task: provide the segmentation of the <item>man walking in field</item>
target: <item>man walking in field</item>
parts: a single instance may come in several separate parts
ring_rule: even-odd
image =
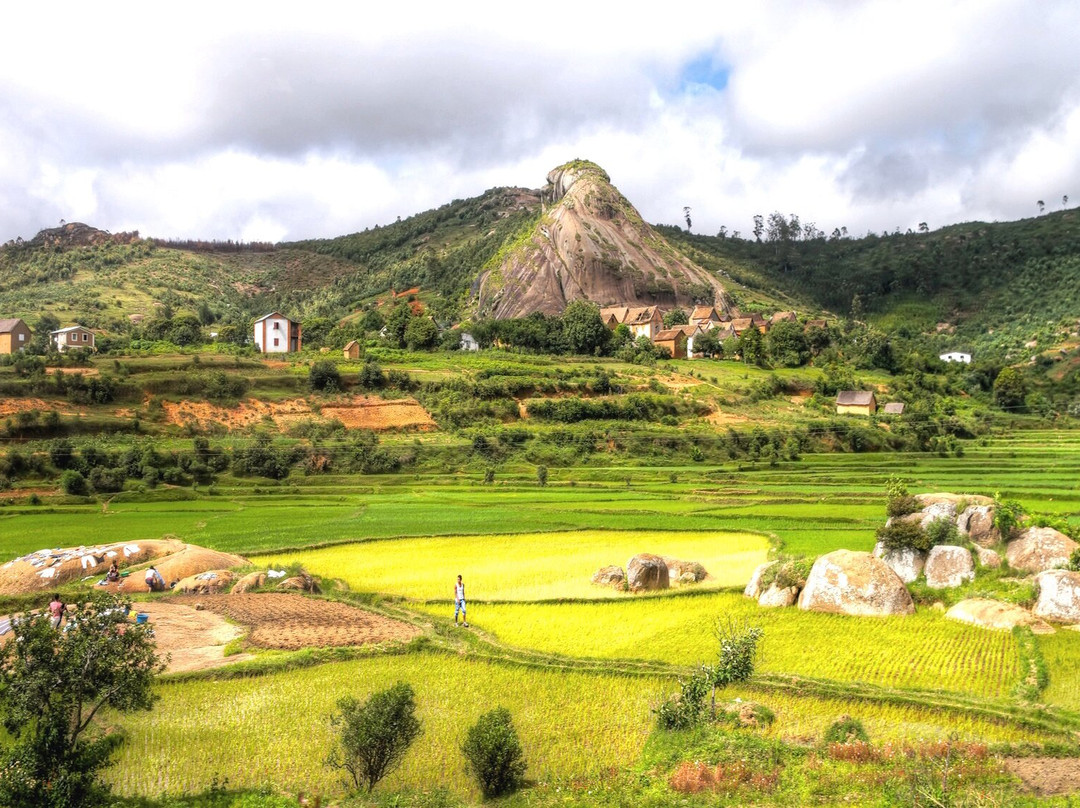
[[[462,623],[463,627],[469,627],[466,615],[465,588],[462,580],[462,576],[459,573],[454,589],[454,599],[455,603],[454,622],[456,626],[459,611],[462,617]]]

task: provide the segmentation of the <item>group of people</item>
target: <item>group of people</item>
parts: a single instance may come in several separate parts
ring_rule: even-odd
[[[59,593],[54,593],[48,607],[51,625],[56,629],[60,628],[67,613],[67,607]],[[155,566],[150,566],[145,572],[144,579],[148,589],[153,592],[166,591],[166,582]],[[116,583],[121,581],[121,575],[116,560],[111,563],[104,580],[105,583]]]

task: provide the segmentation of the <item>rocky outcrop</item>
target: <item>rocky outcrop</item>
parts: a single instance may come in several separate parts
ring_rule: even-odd
[[[626,577],[625,573],[621,567],[614,565],[600,568],[592,577],[591,582],[595,585],[609,587],[622,590],[626,588]]]
[[[922,572],[926,562],[926,553],[912,548],[892,549],[887,549],[882,542],[877,542],[874,548],[873,554],[893,570],[905,584],[915,581]]]
[[[1073,624],[1080,623],[1080,573],[1063,570],[1053,570],[1044,572],[1036,576],[1039,593],[1033,612],[1035,616],[1054,621]]]
[[[761,582],[765,572],[771,567],[779,562],[774,561],[764,563],[758,566],[752,574],[749,581],[744,590],[744,596],[758,600],[763,592]]]
[[[991,504],[969,506],[957,516],[957,527],[974,543],[982,547],[990,547],[1000,543],[1001,539],[1000,533],[994,525],[996,510],[995,506]]]
[[[539,221],[507,253],[499,265],[480,276],[476,305],[480,314],[501,319],[524,316],[537,311],[552,315],[559,314],[574,300],[584,299],[602,306],[614,305],[635,306],[655,305],[688,307],[697,302],[729,308],[722,286],[712,275],[675,249],[647,224],[610,181],[608,175],[598,165],[580,159],[551,170],[542,197],[547,206]]]
[[[670,580],[683,584],[690,584],[699,582],[707,578],[707,572],[701,563],[694,561],[686,561],[665,557],[664,560],[668,567]]]
[[[819,558],[813,566],[798,601],[799,609],[855,615],[880,616],[910,614],[914,612],[914,603],[904,583],[885,563],[870,553],[845,550],[837,550]]]
[[[993,550],[982,547],[975,544],[975,549],[976,559],[980,567],[988,569],[996,569],[1001,567],[1002,561],[1000,554]]]
[[[138,231],[117,233],[113,234],[79,222],[69,222],[55,228],[43,229],[28,243],[32,246],[66,249],[76,247],[101,246],[108,244],[130,244],[140,240]]]
[[[1006,558],[1011,568],[1022,572],[1035,573],[1066,566],[1072,553],[1080,546],[1066,535],[1052,528],[1046,527],[1031,527],[1022,531],[1018,537],[1008,543],[1006,550]]]
[[[173,588],[173,592],[191,594],[215,594],[223,591],[229,587],[234,580],[234,574],[228,570],[210,570],[179,580]]]
[[[964,547],[945,545],[932,547],[929,552],[924,569],[927,585],[933,589],[954,588],[966,582],[974,580],[975,574],[974,563],[970,552]]]
[[[1045,622],[1018,605],[982,598],[972,598],[961,601],[948,610],[945,615],[946,618],[993,630],[1010,630],[1016,626],[1030,626],[1035,633],[1042,634],[1054,633],[1054,629]]]
[[[297,575],[287,578],[281,581],[276,587],[278,590],[293,591],[317,594],[321,592],[321,588],[317,579],[310,575],[303,572]]]
[[[914,498],[921,508],[937,504],[948,503],[952,504],[955,512],[960,502],[969,505],[994,505],[994,500],[988,496],[960,494],[945,492],[930,493],[915,494]]]
[[[670,579],[667,565],[662,557],[651,554],[640,554],[631,558],[627,564],[626,571],[627,585],[630,591],[638,592],[668,589],[670,585]]]

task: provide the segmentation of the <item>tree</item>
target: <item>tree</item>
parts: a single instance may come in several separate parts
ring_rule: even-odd
[[[542,465],[537,467],[536,473],[537,475],[537,482],[540,487],[544,487],[547,485],[548,475],[548,471],[547,467]]]
[[[766,357],[763,334],[755,327],[751,326],[744,331],[739,340],[739,349],[744,363],[762,366]]]
[[[764,232],[764,218],[761,214],[753,215],[753,234],[756,242],[760,243],[762,240],[762,236]]]
[[[1023,407],[1027,392],[1027,387],[1023,374],[1016,368],[1009,366],[1001,370],[994,382],[993,391],[995,404],[1002,409],[1018,410]]]
[[[335,393],[339,391],[341,382],[340,373],[337,366],[333,361],[321,360],[313,363],[309,370],[309,388],[314,392]]]
[[[101,729],[94,719],[104,707],[122,712],[151,709],[155,697],[152,688],[155,675],[165,667],[158,658],[150,626],[128,623],[126,606],[116,595],[94,593],[76,607],[64,632],[53,629],[47,612],[12,621],[14,640],[0,648],[0,704],[4,727],[14,740],[0,758],[0,804],[14,808],[80,808],[105,804],[109,788],[96,777],[121,741],[121,735]]]
[[[439,335],[438,328],[432,319],[427,316],[414,317],[408,322],[404,334],[405,343],[409,350],[426,350],[431,348],[436,344]]]
[[[493,798],[512,792],[522,785],[527,767],[519,739],[512,722],[511,713],[504,707],[499,707],[482,715],[468,731],[462,749],[467,761],[467,767],[477,780],[484,798]]]
[[[576,354],[591,354],[605,347],[611,338],[611,331],[603,324],[598,307],[584,300],[575,300],[568,305],[561,316],[563,337],[570,352]]]
[[[694,346],[695,352],[700,352],[707,357],[713,357],[723,353],[723,349],[716,334],[714,329],[710,329],[699,334],[694,339]]]
[[[401,763],[409,747],[422,732],[420,721],[416,718],[414,693],[410,685],[401,681],[391,688],[374,694],[362,703],[348,695],[337,701],[338,712],[331,717],[331,725],[339,731],[337,742],[325,763],[332,768],[345,771],[357,790],[364,784],[370,794],[376,784]]]
[[[717,622],[714,633],[719,644],[718,661],[710,670],[710,684],[712,688],[711,704],[714,717],[716,706],[716,689],[746,681],[754,674],[757,646],[763,634],[759,627],[748,627],[729,620],[725,623],[722,619]]]
[[[405,332],[413,316],[412,310],[408,302],[403,300],[392,310],[385,323],[387,341],[391,346],[399,348],[405,347]]]
[[[1044,212],[1045,206],[1045,202],[1041,199],[1036,202],[1040,214]]]
[[[784,367],[797,367],[806,363],[810,356],[809,345],[801,327],[797,322],[787,321],[781,321],[772,326],[765,338],[765,347],[769,357],[774,364]]]
[[[689,324],[689,317],[686,311],[681,308],[675,308],[665,313],[662,319],[665,328],[671,328],[678,325],[685,325]]]
[[[683,212],[686,223],[688,234],[690,231],[692,226],[691,215],[691,210],[692,210],[690,206],[683,206]]]

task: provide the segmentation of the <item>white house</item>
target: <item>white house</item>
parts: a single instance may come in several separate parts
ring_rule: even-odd
[[[50,338],[59,353],[70,349],[81,348],[95,349],[95,340],[93,332],[82,326],[76,325],[50,332]]]
[[[300,352],[302,345],[301,326],[299,322],[293,321],[278,312],[272,312],[254,321],[254,340],[257,350],[264,353],[291,353]]]
[[[480,348],[479,344],[475,338],[469,332],[462,332],[460,336],[460,350],[469,351],[478,351]]]
[[[972,360],[971,354],[959,352],[949,352],[940,355],[939,359],[944,362],[958,362],[968,364],[970,364]]]

